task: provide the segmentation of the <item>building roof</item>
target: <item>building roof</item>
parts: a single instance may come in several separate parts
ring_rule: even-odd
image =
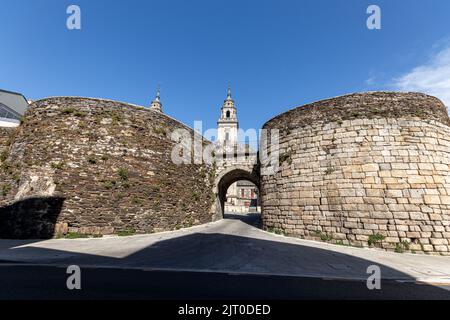
[[[8,108],[9,110],[8,111],[17,114],[15,115],[20,117],[20,116],[24,115],[25,112],[29,105],[26,99],[22,94],[14,92],[3,90],[0,89],[0,104],[3,108],[4,109]]]
[[[237,181],[237,186],[240,186],[245,187],[243,186],[250,187],[256,187],[255,184],[247,180],[241,180]]]

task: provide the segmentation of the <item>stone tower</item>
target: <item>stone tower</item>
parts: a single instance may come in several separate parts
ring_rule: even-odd
[[[237,118],[237,112],[234,100],[232,98],[231,93],[231,89],[229,86],[228,90],[227,97],[222,106],[221,111],[221,116],[218,122],[218,132],[217,141],[221,144],[232,146],[236,144],[237,140],[238,130],[239,126]]]
[[[227,96],[221,108],[221,115],[218,121],[218,126],[217,141],[218,145],[222,152],[234,154],[234,149],[237,145],[238,137],[238,132],[239,124],[237,118],[237,112],[234,100],[232,99],[231,88],[228,88]],[[227,194],[227,205],[235,205],[237,200],[237,183],[235,182],[229,186]]]
[[[162,104],[160,100],[160,88],[158,88],[155,99],[151,102],[150,109],[159,112],[163,113],[162,108]]]

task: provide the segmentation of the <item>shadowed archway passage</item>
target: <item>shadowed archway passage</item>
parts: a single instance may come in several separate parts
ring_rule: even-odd
[[[230,186],[236,182],[243,180],[251,181],[259,190],[260,186],[259,172],[256,166],[252,168],[244,167],[232,167],[225,170],[221,174],[217,179],[217,194],[218,200],[220,204],[218,209],[220,210],[219,214],[222,219],[224,217],[225,209],[225,203],[227,199],[227,192]]]

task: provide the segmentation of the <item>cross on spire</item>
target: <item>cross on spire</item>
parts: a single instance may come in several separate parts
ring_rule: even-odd
[[[157,89],[156,96],[155,100],[158,101],[160,101],[160,85],[158,85]]]
[[[232,98],[231,86],[229,84],[227,94],[227,100],[231,100]]]

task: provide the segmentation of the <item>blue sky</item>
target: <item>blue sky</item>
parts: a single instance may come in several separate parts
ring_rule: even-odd
[[[159,82],[162,88],[162,99],[166,113],[192,127],[194,120],[203,120],[205,128],[215,127],[221,105],[226,95],[227,84],[231,83],[242,129],[258,128],[273,116],[301,104],[352,92],[374,90],[413,90],[433,93],[450,105],[450,1],[446,0],[307,0],[245,0],[140,1],[98,0],[3,0],[0,15],[0,35],[3,45],[0,51],[0,88],[20,92],[32,99],[63,95],[108,98],[147,106],[152,99]],[[366,26],[366,9],[371,4],[380,5],[382,12],[382,30],[368,30]],[[82,12],[82,29],[71,31],[66,28],[66,9],[71,4],[79,5]]]

